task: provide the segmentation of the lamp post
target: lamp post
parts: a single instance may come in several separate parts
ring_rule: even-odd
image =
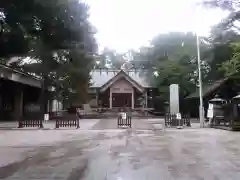
[[[198,69],[199,90],[199,111],[200,127],[203,128],[204,126],[204,115],[203,100],[202,82],[201,66],[200,48],[199,41],[199,37],[197,31],[196,33],[197,53]]]

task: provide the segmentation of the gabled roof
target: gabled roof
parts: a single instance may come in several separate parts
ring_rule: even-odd
[[[90,73],[91,78],[91,82],[90,88],[100,88],[109,81],[117,75],[121,70],[97,69],[99,70],[95,70]],[[127,70],[129,71],[124,70],[124,71],[128,76],[142,87],[145,88],[150,88],[154,87],[150,84],[150,80],[148,80],[147,75],[148,72],[147,71],[139,70]]]
[[[222,79],[215,82],[211,85],[204,87],[203,88],[203,97],[207,96],[215,91],[226,82],[229,78],[224,78],[226,79]],[[186,97],[186,99],[197,98],[199,98],[199,89],[197,89],[196,92],[193,93]]]
[[[111,79],[107,82],[101,87],[100,91],[104,91],[108,88],[115,82],[120,79],[124,78],[125,79],[134,87],[141,92],[143,92],[144,88],[134,80],[125,72],[122,70],[120,71]]]

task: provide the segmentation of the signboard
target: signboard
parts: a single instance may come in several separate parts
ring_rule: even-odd
[[[122,112],[121,117],[122,115],[122,119],[126,120],[127,118],[127,116],[125,112]]]
[[[178,113],[177,112],[176,117],[178,120],[181,120],[181,115],[182,114]]]
[[[212,109],[211,110],[213,109],[213,104],[210,103],[208,109]]]
[[[213,109],[208,109],[207,116],[209,118],[213,118]]]
[[[49,114],[44,114],[44,120],[47,121],[49,120]]]

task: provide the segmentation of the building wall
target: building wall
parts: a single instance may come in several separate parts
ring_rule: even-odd
[[[133,92],[133,88],[131,84],[127,81],[125,79],[121,79],[117,81],[109,88],[111,88],[111,92],[114,93],[131,93]]]
[[[135,103],[134,101],[135,108],[139,108],[143,106],[141,104],[142,98],[141,99],[139,98],[143,95],[139,92],[138,92],[136,88],[134,88],[134,99]]]
[[[109,108],[109,101],[110,93],[110,89],[107,89],[107,90],[99,95],[99,102],[100,100],[99,105],[106,108]]]
[[[89,104],[93,104],[90,102],[94,102],[98,100],[98,104],[99,106],[109,108],[110,106],[110,96],[111,92],[113,94],[118,93],[120,94],[129,93],[133,94],[133,96],[131,100],[133,100],[134,108],[138,108],[142,107],[140,97],[142,98],[142,101],[146,102],[146,92],[140,93],[136,88],[132,86],[133,85],[123,78],[119,80],[114,83],[104,92],[99,93],[98,97],[96,92],[100,92],[98,90],[94,91],[96,93],[93,93],[93,89],[92,88],[89,94]],[[153,103],[154,95],[155,97],[155,92],[150,91],[152,92],[147,92],[148,96],[151,96],[152,99],[148,99],[147,107],[154,107]],[[148,89],[145,90],[148,91]],[[92,103],[95,104],[97,103]]]
[[[50,113],[51,112],[55,112],[63,110],[63,106],[62,102],[61,102],[57,100],[53,100],[51,106],[50,107],[52,108],[49,108]]]
[[[0,79],[0,120],[4,121],[13,120],[15,121],[20,119],[23,118],[29,117],[29,115],[34,118],[39,115],[40,107],[39,102],[40,94],[41,90],[38,88],[8,80],[4,79]]]

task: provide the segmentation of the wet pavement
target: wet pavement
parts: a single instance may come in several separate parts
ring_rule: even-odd
[[[101,120],[91,125],[92,129],[80,130],[26,130],[0,131],[0,179],[9,180],[33,180],[37,179],[48,180],[151,180],[240,180],[240,133],[214,129],[168,129],[164,131],[158,130],[151,130],[151,125],[144,120],[134,120],[132,129],[111,129],[117,125],[113,120]]]

